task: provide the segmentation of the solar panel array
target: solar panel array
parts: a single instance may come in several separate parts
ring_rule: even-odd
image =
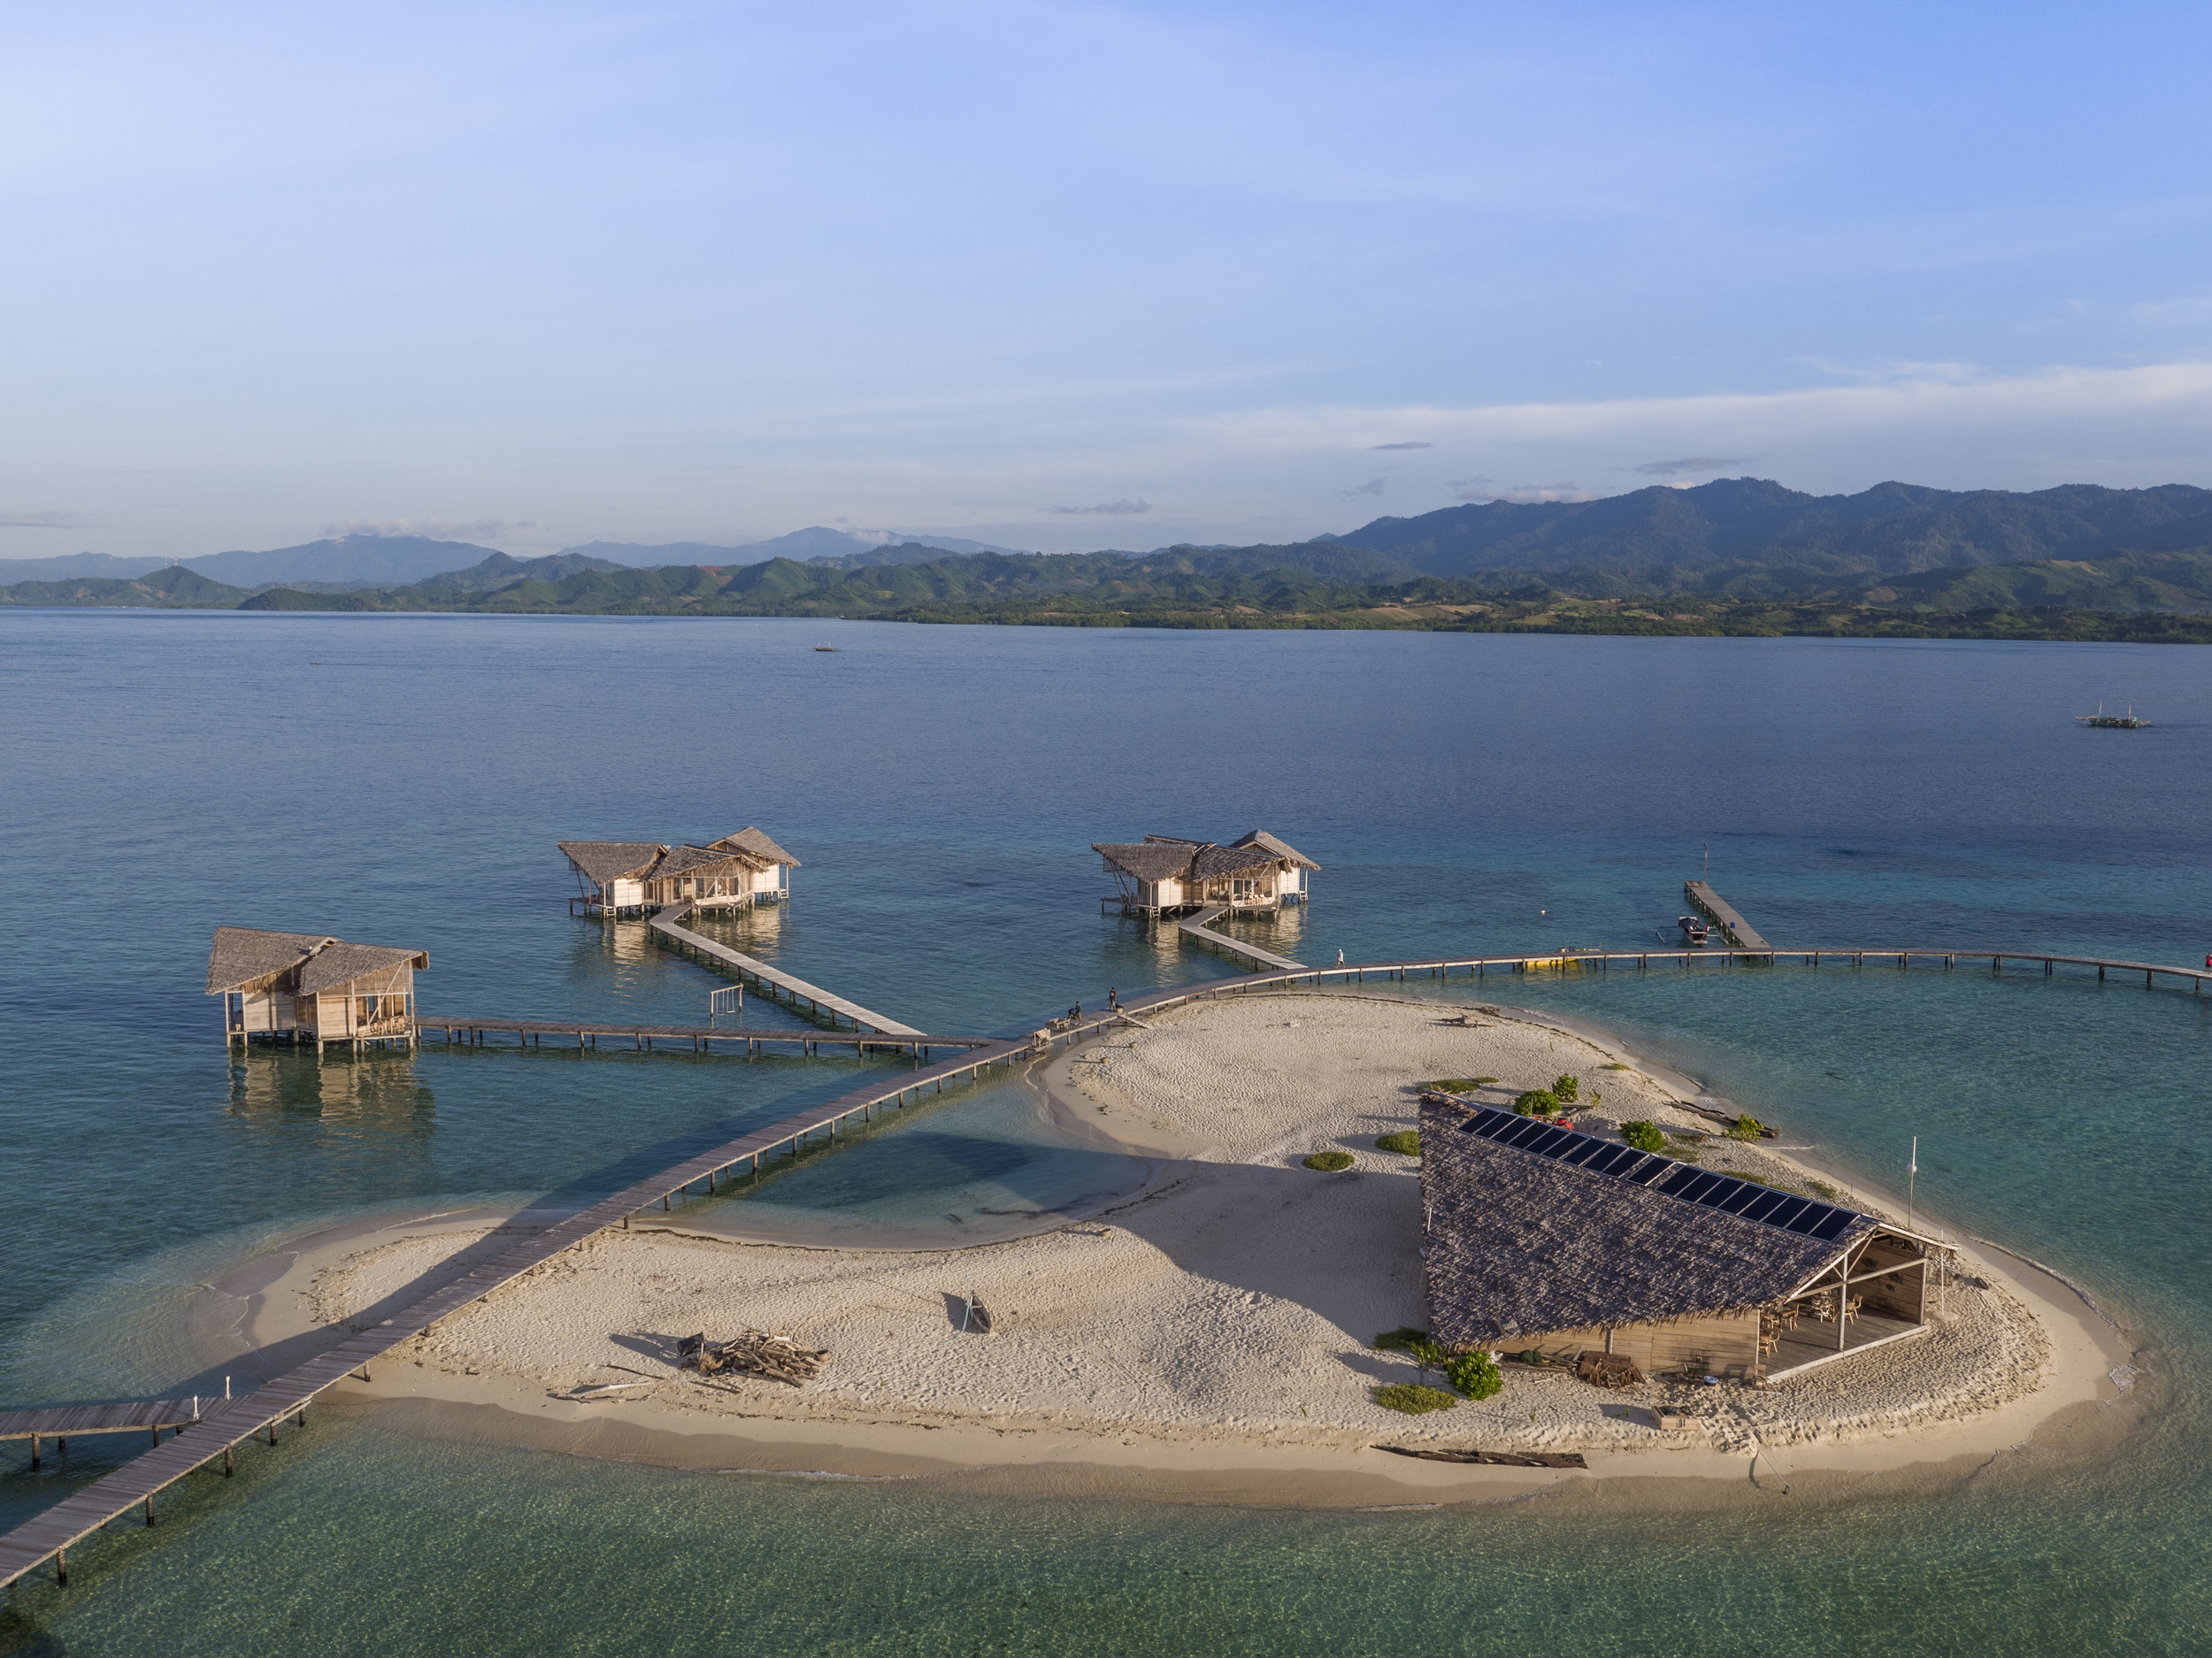
[[[1478,1105],[1459,1129],[1507,1146],[1797,1234],[1828,1242],[1837,1239],[1857,1217],[1855,1212],[1749,1181],[1699,1170],[1694,1165],[1495,1108]]]

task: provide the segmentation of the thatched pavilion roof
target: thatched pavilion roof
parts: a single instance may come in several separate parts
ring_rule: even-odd
[[[1233,874],[1241,871],[1271,868],[1279,862],[1278,856],[1263,848],[1208,845],[1199,848],[1190,860],[1192,876],[1200,879]]]
[[[1263,849],[1295,866],[1318,871],[1319,865],[1269,833],[1256,829],[1240,837],[1233,844],[1238,848],[1256,847]]]
[[[426,952],[335,940],[310,958],[299,970],[296,993],[304,996],[335,989],[362,976],[406,965],[426,970],[429,965]]]
[[[1179,878],[1188,871],[1193,849],[1189,843],[1149,841],[1139,844],[1119,843],[1093,843],[1093,849],[1133,879],[1145,883]]]
[[[780,864],[794,868],[800,867],[800,862],[757,826],[749,825],[741,830],[710,843],[711,849],[732,849],[748,854],[771,864]]]
[[[214,931],[205,992],[210,994],[227,993],[299,969],[295,991],[303,995],[334,988],[364,974],[405,964],[427,969],[426,952],[350,943],[328,935],[315,935],[219,926]]]
[[[336,941],[330,936],[221,926],[214,930],[207,975],[206,994],[214,994],[236,990],[248,984],[290,970],[318,949]]]
[[[592,881],[603,884],[618,879],[640,879],[667,849],[662,843],[587,841],[557,842],[573,866]]]
[[[710,876],[749,874],[771,866],[766,860],[741,852],[685,845],[670,848],[649,871],[649,879],[656,879],[682,875]]]
[[[1203,879],[1272,866],[1281,862],[1316,870],[1319,867],[1273,836],[1254,830],[1231,846],[1148,833],[1142,843],[1093,843],[1094,849],[1131,878],[1146,883],[1175,879]]]
[[[1678,1173],[1691,1166],[1567,1130],[1551,1129],[1525,1148],[1486,1138],[1484,1130],[1522,1134],[1494,1121],[1526,1122],[1506,1113],[1428,1095],[1421,1111],[1423,1256],[1432,1328],[1447,1347],[1492,1347],[1557,1332],[1731,1312],[1776,1304],[1790,1296],[1882,1224],[1870,1217],[1836,1209],[1756,1188],[1735,1214],[1695,1200],[1707,1181]],[[1783,1217],[1813,1224],[1810,1232],[1789,1229]],[[1749,1217],[1764,1211],[1778,1224]]]

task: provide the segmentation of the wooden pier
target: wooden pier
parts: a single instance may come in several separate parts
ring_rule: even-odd
[[[1210,924],[1228,910],[1227,905],[1211,904],[1177,923],[1179,933],[1237,958],[1249,962],[1258,970],[1301,971],[1303,964],[1240,942],[1212,929]]]
[[[1725,901],[1703,879],[1691,879],[1685,882],[1685,894],[1689,903],[1719,928],[1724,939],[1732,946],[1754,951],[1767,949],[1767,941]]]
[[[1962,962],[1986,963],[2000,976],[2008,965],[2093,969],[2101,983],[2111,973],[2143,973],[2146,989],[2163,978],[2188,984],[2200,997],[2212,970],[2021,951],[1953,948],[1768,948],[1760,949],[1594,951],[1573,954],[1482,956],[1271,971],[1137,995],[1116,1009],[1055,1023],[1025,1038],[980,1041],[956,1058],[872,1082],[840,1098],[684,1160],[537,1232],[368,1330],[347,1335],[315,1359],[235,1400],[201,1402],[202,1416],[119,1469],[0,1537],[0,1584],[11,1583],[50,1560],[66,1583],[66,1551],[113,1521],[139,1511],[153,1524],[156,1496],[193,1473],[220,1462],[227,1475],[236,1447],[264,1433],[273,1445],[283,1424],[304,1424],[308,1405],[334,1387],[435,1324],[655,1203],[668,1211],[675,1196],[703,1187],[710,1195],[737,1170],[757,1173],[780,1156],[795,1158],[812,1142],[835,1142],[860,1121],[941,1092],[944,1086],[1092,1038],[1134,1016],[1202,1001],[1337,984],[1348,986],[1533,971],[1763,967],[1791,960],[1808,967],[1956,969]]]
[[[858,1029],[910,1038],[925,1034],[914,1028],[888,1018],[726,946],[705,938],[679,925],[693,908],[687,905],[650,917],[649,926],[681,948],[705,957],[795,1007],[803,1001],[809,1016],[826,1019],[833,1025],[841,1017]]]
[[[861,1030],[848,1033],[811,1029],[785,1030],[677,1025],[620,1025],[565,1021],[421,1016],[418,1022],[423,1031],[442,1031],[449,1045],[481,1045],[488,1035],[514,1034],[524,1046],[541,1046],[545,1036],[573,1039],[580,1049],[596,1048],[601,1040],[629,1040],[638,1051],[651,1050],[657,1041],[684,1042],[695,1053],[727,1052],[740,1047],[755,1057],[766,1047],[798,1048],[808,1057],[825,1048],[852,1048],[857,1057],[882,1052],[904,1052],[926,1061],[934,1048],[971,1048],[986,1046],[996,1039],[917,1033],[909,1037]]]

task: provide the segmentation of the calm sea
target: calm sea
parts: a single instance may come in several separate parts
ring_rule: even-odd
[[[1255,935],[1305,961],[1657,941],[1701,869],[1776,943],[2001,945],[2189,963],[2212,951],[2212,652],[2126,647],[1014,630],[794,622],[0,612],[0,881],[12,926],[0,969],[0,1111],[10,1175],[0,1197],[0,1405],[218,1389],[180,1333],[210,1278],[270,1241],[365,1214],[600,1194],[677,1155],[853,1086],[854,1063],[480,1049],[360,1060],[227,1054],[201,979],[214,925],[311,930],[427,949],[422,1005],[463,1014],[702,1020],[715,978],[621,930],[569,917],[559,838],[705,839],[756,822],[802,858],[789,912],[750,925],[746,948],[926,1030],[1011,1032],[1078,1000],[1231,971],[1101,910],[1095,841],[1273,830],[1320,863],[1310,912]],[[2113,981],[1787,970],[1496,982],[1486,993],[1609,1024],[1878,1182],[1897,1183],[1916,1134],[1924,1204],[2080,1278],[2144,1335],[2164,1410],[2112,1455],[2087,1463],[2025,1452],[1951,1492],[1660,1516],[1542,1500],[1500,1508],[1354,1515],[987,1498],[954,1490],[668,1471],[414,1439],[339,1415],[85,1550],[69,1591],[26,1584],[0,1609],[0,1651],[96,1653],[680,1653],[2138,1652],[2212,1650],[2207,1095],[2212,1002]],[[824,1236],[936,1239],[942,1215],[1077,1195],[1100,1173],[1004,1086],[964,1096],[741,1200]],[[108,1465],[80,1442],[66,1470],[0,1450],[0,1524],[36,1511]],[[2099,701],[2155,720],[2140,733],[2077,729]]]

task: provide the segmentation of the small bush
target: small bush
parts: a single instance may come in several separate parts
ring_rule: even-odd
[[[1660,1130],[1648,1120],[1624,1121],[1619,1126],[1619,1131],[1624,1141],[1633,1148],[1648,1153],[1663,1153],[1666,1148],[1666,1142]]]
[[[1517,1114],[1524,1116],[1548,1117],[1557,1110],[1558,1101],[1555,1095],[1548,1090],[1528,1090],[1517,1096],[1513,1108]]]
[[[1408,1414],[1417,1415],[1455,1407],[1460,1401],[1453,1393],[1435,1387],[1415,1384],[1392,1384],[1378,1386],[1372,1391],[1375,1402],[1387,1409]]]
[[[1579,1078],[1571,1074],[1562,1074],[1554,1080],[1550,1091],[1561,1103],[1569,1104],[1578,1102],[1579,1096]]]
[[[1437,1079],[1417,1085],[1420,1089],[1455,1094],[1471,1093],[1498,1079],[1494,1077],[1476,1077],[1472,1078]]]
[[[1541,1366],[1544,1362],[1544,1356],[1540,1349],[1531,1348],[1523,1351],[1516,1355],[1519,1362],[1531,1366]]]
[[[1415,1342],[1425,1342],[1430,1339],[1429,1332],[1408,1326],[1402,1326],[1394,1330],[1378,1335],[1371,1345],[1374,1349],[1386,1351],[1410,1351]]]
[[[1445,1374],[1451,1386],[1471,1400],[1481,1401],[1495,1395],[1502,1389],[1502,1380],[1498,1366],[1486,1351],[1474,1351],[1452,1358],[1446,1366]]]
[[[1809,1189],[1821,1197],[1832,1201],[1839,1196],[1838,1189],[1832,1185],[1816,1179],[1809,1179],[1804,1183]]]
[[[1355,1160],[1351,1153],[1340,1150],[1330,1150],[1312,1154],[1303,1158],[1303,1165],[1309,1169],[1325,1172],[1342,1171],[1352,1167]]]
[[[1420,1153],[1418,1131],[1404,1130],[1385,1133],[1376,1138],[1375,1144],[1378,1149],[1409,1156],[1417,1156]]]
[[[1747,1141],[1755,1140],[1761,1137],[1763,1126],[1758,1120],[1747,1114],[1741,1114],[1734,1125],[1726,1131],[1730,1138]]]
[[[1600,1068],[1604,1070],[1626,1071],[1633,1068],[1628,1064],[1617,1062],[1603,1063]]]

